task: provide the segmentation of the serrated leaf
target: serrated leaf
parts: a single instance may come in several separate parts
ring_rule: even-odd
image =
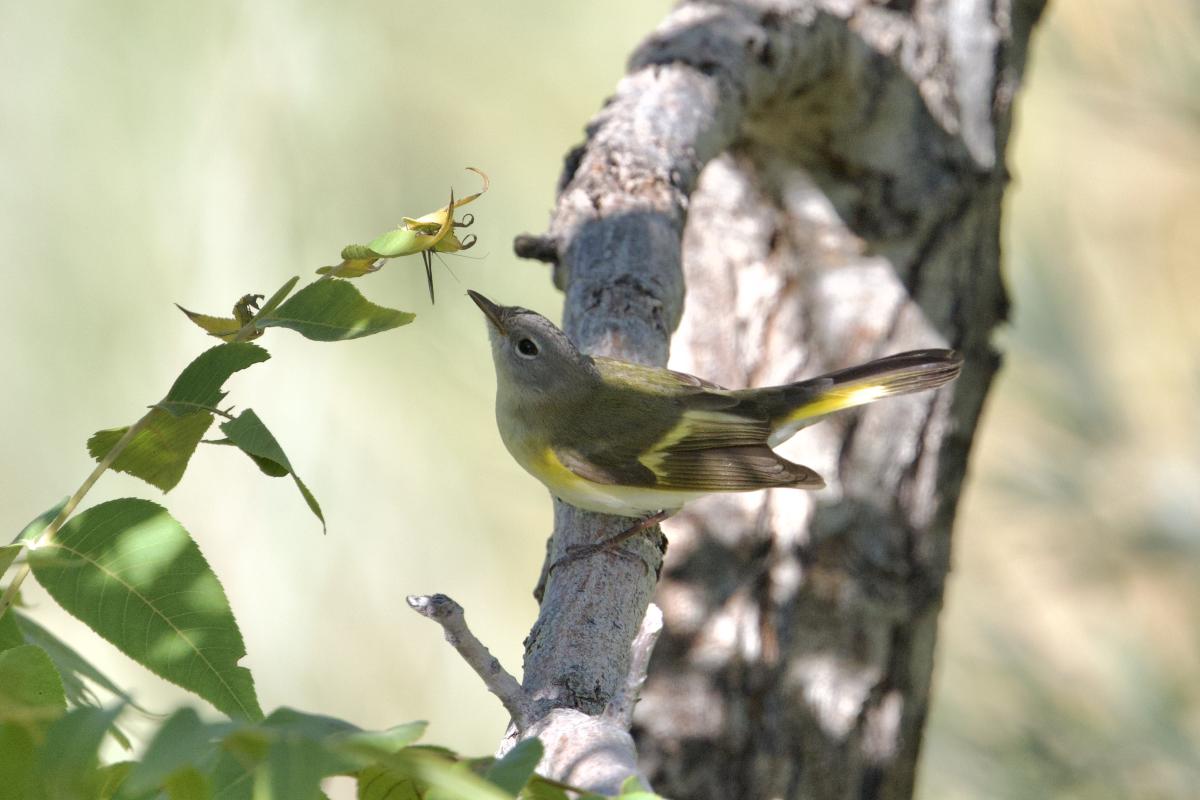
[[[55,505],[42,513],[25,526],[15,539],[13,543],[36,540],[44,529],[58,516],[69,500],[68,496],[64,498]]]
[[[187,531],[160,506],[150,501],[126,498],[103,503],[72,517],[51,541],[30,552],[28,559],[35,576],[60,605],[139,663],[164,678],[190,690],[230,716],[254,720],[262,718],[250,672],[236,663],[246,654],[243,641],[220,583]]]
[[[290,474],[311,511],[321,521],[324,531],[325,520],[318,502],[297,474],[277,441],[253,410],[246,409],[234,419],[221,424],[220,429],[227,436],[230,443],[236,446],[253,459],[266,474],[276,476]]]
[[[484,776],[489,781],[515,797],[528,782],[542,757],[544,750],[542,743],[535,736],[521,741],[508,752],[489,767]]]
[[[221,387],[235,373],[270,358],[267,351],[256,345],[245,342],[220,344],[202,353],[182,371],[163,400],[156,406],[176,417],[199,410],[210,410],[216,408],[226,394]]]
[[[153,408],[148,413],[146,422],[112,464],[111,469],[132,475],[145,481],[167,493],[179,483],[196,448],[211,424],[213,415],[205,411],[193,411],[182,416],[175,416],[159,408]],[[87,442],[89,454],[97,461],[102,460],[125,434],[129,427],[97,431]]]
[[[343,279],[324,278],[307,286],[295,294],[270,315],[265,315],[256,323],[261,327],[279,326],[293,330],[313,341],[339,341],[363,337],[408,324],[415,318],[414,314],[383,307],[370,302],[352,285]]]
[[[48,797],[57,800],[94,800],[100,777],[97,772],[99,746],[121,710],[119,706],[111,709],[81,708],[71,711],[55,722],[48,730],[35,767],[34,782]]]
[[[73,705],[99,705],[98,701],[85,683],[85,679],[104,689],[126,704],[132,705],[145,713],[150,713],[132,701],[130,697],[102,672],[71,647],[28,616],[14,612],[14,624],[25,643],[36,645],[47,653],[61,677],[68,702]]]
[[[62,682],[49,656],[40,648],[33,645],[19,645],[0,652],[0,721],[36,726],[54,719],[66,710],[66,702]]]

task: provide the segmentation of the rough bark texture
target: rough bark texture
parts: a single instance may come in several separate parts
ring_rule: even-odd
[[[952,390],[891,400],[803,432],[783,452],[823,473],[831,487],[819,493],[785,491],[709,498],[665,525],[672,544],[658,593],[666,623],[634,723],[641,763],[660,793],[677,798],[899,798],[911,796],[928,700],[937,618],[950,559],[950,532],[976,422],[999,359],[988,340],[1007,309],[999,268],[999,223],[1005,184],[1004,153],[1029,35],[1043,3],[1014,0],[905,1],[682,2],[633,56],[628,74],[568,161],[548,235],[518,239],[518,253],[555,262],[555,280],[566,292],[566,330],[586,351],[662,365],[688,292],[672,365],[733,387],[782,383],[900,350],[948,344],[963,351],[967,366]],[[629,645],[655,585],[661,555],[649,540],[641,543],[645,563],[597,557],[555,571],[545,586],[541,615],[527,643],[524,685],[546,712],[559,706],[595,713],[612,697],[628,670]],[[628,523],[558,505],[552,551],[596,539]]]

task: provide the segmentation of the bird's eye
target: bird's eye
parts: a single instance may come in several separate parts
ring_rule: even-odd
[[[517,343],[517,348],[521,355],[532,358],[537,355],[539,351],[535,342],[528,338],[523,338]]]

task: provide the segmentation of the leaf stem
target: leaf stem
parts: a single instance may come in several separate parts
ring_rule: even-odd
[[[13,577],[0,599],[0,618],[2,618],[7,611],[12,605],[18,590],[24,579],[30,571],[29,565],[25,561],[20,567]]]
[[[32,542],[26,542],[26,546],[32,549],[51,539],[65,523],[75,509],[101,476],[109,468],[149,421],[151,411],[130,426],[124,434],[100,461],[95,468],[71,496],[55,518]],[[31,570],[27,561],[22,565],[0,597],[0,619],[13,604],[21,585]]]

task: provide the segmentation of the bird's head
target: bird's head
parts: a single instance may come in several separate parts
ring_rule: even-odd
[[[488,319],[488,329],[500,392],[509,392],[515,398],[531,401],[587,390],[597,375],[593,360],[579,352],[563,331],[542,315],[521,307],[498,305],[477,292],[468,290],[468,294]]]

